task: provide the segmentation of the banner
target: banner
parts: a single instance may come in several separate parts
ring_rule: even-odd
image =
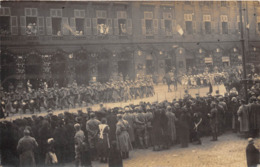
[[[222,62],[230,62],[230,58],[226,56],[223,56],[222,58]]]
[[[208,57],[204,59],[205,61],[205,63],[209,63],[213,64],[213,61],[211,57]]]

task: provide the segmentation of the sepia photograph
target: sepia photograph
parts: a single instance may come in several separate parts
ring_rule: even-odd
[[[185,1],[167,0],[139,0],[133,1],[127,0],[0,0],[0,167],[43,167],[47,166],[60,167],[260,167],[260,0],[189,0]]]

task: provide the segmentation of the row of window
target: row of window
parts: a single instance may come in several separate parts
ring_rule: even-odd
[[[9,34],[18,35],[18,19],[20,19],[20,35],[55,35],[59,36],[72,34],[76,36],[89,35],[106,35],[111,34],[124,36],[132,34],[132,19],[128,18],[126,11],[117,11],[117,18],[107,18],[107,15],[106,11],[98,10],[96,12],[96,18],[85,18],[85,10],[74,10],[74,17],[70,18],[66,17],[62,17],[62,9],[50,9],[50,13],[51,17],[39,17],[38,12],[36,8],[25,8],[25,16],[15,17],[17,16],[11,16],[10,8],[1,8],[0,17],[0,35],[7,35]],[[146,36],[152,36],[159,33],[159,20],[160,22],[160,32],[166,36],[171,36],[178,32],[185,32],[188,34],[196,33],[196,21],[193,20],[193,14],[184,14],[184,22],[181,26],[176,24],[176,20],[172,16],[171,12],[163,12],[163,19],[153,19],[153,12],[144,12],[144,19],[142,19],[142,33]],[[228,34],[232,24],[228,19],[228,15],[220,15],[220,23],[211,21],[211,15],[203,15],[202,20],[202,31],[206,34],[210,34],[218,29],[221,34]],[[240,32],[240,19],[237,15],[237,23],[234,27]],[[257,32],[260,33],[260,16],[257,16]]]

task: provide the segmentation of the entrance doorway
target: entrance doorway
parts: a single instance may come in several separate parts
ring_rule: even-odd
[[[109,62],[107,61],[100,61],[98,65],[98,81],[102,83],[107,82],[109,79],[110,75],[109,66]]]
[[[41,76],[42,72],[42,65],[40,56],[36,55],[29,55],[26,60],[25,69],[26,79],[27,80],[25,81],[30,80],[31,85],[32,83],[32,88],[34,89],[38,88],[38,87],[40,84],[39,79],[40,79],[43,77]]]
[[[122,73],[124,80],[127,75],[128,75],[129,78],[130,76],[130,61],[126,60],[122,60],[124,61],[118,61],[118,72],[119,74]]]
[[[66,76],[66,70],[67,64],[65,56],[64,56],[61,54],[57,54],[52,57],[51,63],[51,67],[52,79],[53,83],[56,82],[58,83],[60,87],[63,87],[67,85]]]
[[[149,75],[153,74],[154,72],[153,60],[146,60],[146,74]]]
[[[194,65],[194,61],[196,60],[190,59],[186,59],[186,68],[188,71],[190,67],[191,68],[191,70]]]
[[[165,73],[168,73],[171,69],[172,71],[172,60],[170,59],[165,59]]]

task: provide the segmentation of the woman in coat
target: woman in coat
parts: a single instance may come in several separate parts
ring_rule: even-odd
[[[104,117],[101,121],[101,124],[99,126],[99,137],[97,147],[100,159],[100,162],[104,162],[105,164],[107,161],[108,155],[108,151],[110,147],[109,135],[109,131],[110,129],[105,118]]]
[[[118,121],[116,127],[116,132],[117,144],[118,148],[121,152],[122,154],[122,159],[129,158],[129,151],[132,150],[132,147],[130,138],[128,133],[129,125],[127,121],[123,119],[121,114],[118,114],[117,117]]]

